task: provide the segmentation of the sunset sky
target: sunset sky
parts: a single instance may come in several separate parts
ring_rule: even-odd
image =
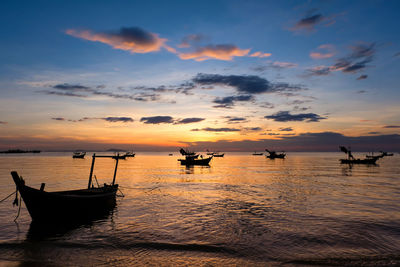
[[[199,149],[211,149],[227,151],[253,151],[268,148],[295,151],[337,151],[339,145],[351,146],[362,151],[400,150],[400,1],[228,1],[1,1],[0,32],[0,150],[14,148],[52,150],[100,150],[112,148],[159,151],[173,150],[181,146]]]

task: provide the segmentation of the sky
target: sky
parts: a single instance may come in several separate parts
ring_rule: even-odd
[[[270,149],[292,151],[337,151],[340,144],[360,151],[400,151],[400,36],[399,1],[364,0],[360,1],[198,1],[6,1],[0,1],[0,150],[15,149],[39,149],[47,151],[68,150],[100,150],[115,148],[139,151],[171,151],[181,147],[189,147],[197,150],[246,151]]]

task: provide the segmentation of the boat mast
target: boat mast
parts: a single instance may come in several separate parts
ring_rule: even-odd
[[[88,185],[88,189],[90,189],[92,181],[93,169],[94,169],[95,157],[96,157],[95,154],[95,152],[92,156],[92,162],[90,172]]]
[[[112,184],[112,187],[115,183],[115,182],[117,170],[119,158],[119,152],[116,157],[116,163],[114,173]]]

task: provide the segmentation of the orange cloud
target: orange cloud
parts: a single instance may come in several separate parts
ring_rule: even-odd
[[[184,60],[193,59],[196,61],[202,61],[210,59],[226,60],[229,61],[233,59],[233,57],[238,57],[247,56],[251,49],[241,49],[233,45],[210,45],[203,47],[199,47],[196,51],[187,53],[178,53],[179,58]]]
[[[70,29],[66,30],[66,34],[79,38],[91,41],[99,42],[107,44],[111,46],[115,49],[118,49],[128,51],[132,53],[147,53],[152,52],[159,51],[161,47],[166,48],[169,52],[176,53],[175,49],[166,45],[165,43],[167,39],[158,37],[158,34],[147,32],[139,28],[135,27],[129,28],[121,28],[120,30],[112,32],[93,32],[89,30],[80,30]]]
[[[335,50],[333,45],[327,44],[323,44],[325,45],[320,45],[317,49],[321,50],[325,50],[325,52],[312,52],[310,53],[310,57],[314,59],[324,59],[333,57],[335,54]]]
[[[252,54],[251,53],[250,57],[257,57],[262,58],[271,56],[273,54],[269,53],[256,52]]]

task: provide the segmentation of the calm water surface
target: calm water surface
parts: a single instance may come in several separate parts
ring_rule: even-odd
[[[117,180],[125,197],[118,197],[117,206],[108,217],[68,228],[37,232],[32,229],[30,217],[24,205],[16,224],[13,220],[18,209],[12,206],[14,196],[0,204],[0,265],[11,266],[76,266],[111,265],[116,266],[139,265],[252,265],[354,265],[375,266],[400,264],[400,154],[380,159],[377,166],[349,166],[339,164],[340,153],[289,153],[286,160],[270,160],[262,156],[253,156],[249,153],[227,153],[224,158],[213,158],[210,167],[183,167],[177,162],[178,154],[171,156],[166,153],[137,153],[136,157],[120,161]],[[71,153],[43,153],[39,154],[0,155],[0,199],[16,190],[9,172],[15,170],[25,178],[27,185],[39,188],[43,181],[48,191],[86,188],[91,160],[90,155],[83,159],[72,159]],[[114,162],[109,159],[96,159],[95,174],[100,183],[112,181]]]

